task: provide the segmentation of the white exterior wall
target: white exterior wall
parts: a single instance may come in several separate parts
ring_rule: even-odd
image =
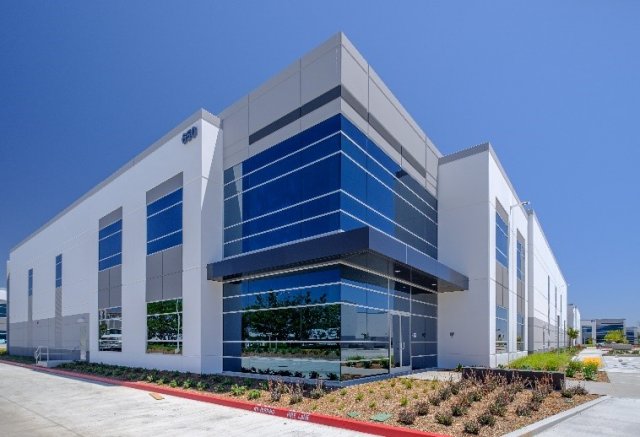
[[[528,323],[533,309],[543,307],[546,322],[546,271],[552,278],[552,284],[558,284],[558,313],[562,312],[561,327],[566,323],[566,284],[547,242],[538,224],[532,230],[530,217],[489,145],[481,145],[451,157],[442,159],[439,168],[438,194],[439,202],[439,261],[468,276],[470,283],[469,291],[440,294],[439,299],[438,330],[439,367],[453,367],[459,364],[497,366],[527,354],[529,339]],[[496,353],[495,341],[496,331],[495,315],[496,299],[496,202],[500,203],[509,216],[509,334],[508,353]],[[519,232],[525,241],[525,308],[524,351],[517,351],[517,236]],[[531,286],[537,290],[545,286],[544,301],[533,302]],[[535,243],[542,246],[534,250]]]
[[[469,278],[469,291],[440,294],[438,298],[438,367],[454,368],[459,362],[465,365],[489,365],[491,345],[495,343],[495,330],[490,319],[492,302],[496,301],[490,285],[491,234],[489,230],[491,223],[491,206],[489,200],[489,161],[488,154],[482,153],[439,166],[438,241],[439,261],[464,274]]]
[[[489,162],[489,200],[492,205],[490,216],[490,235],[491,249],[490,254],[492,298],[492,322],[491,331],[495,334],[495,297],[496,251],[495,247],[496,237],[496,201],[500,203],[509,216],[509,335],[508,353],[496,354],[494,341],[491,346],[491,366],[496,366],[500,364],[506,364],[510,361],[519,357],[527,355],[526,349],[527,339],[527,332],[525,328],[524,339],[525,350],[518,352],[517,347],[517,236],[518,232],[525,238],[525,250],[529,243],[527,214],[511,184],[505,175],[499,163],[493,154],[488,153],[490,157]],[[528,298],[525,285],[525,325],[527,318],[527,302]],[[528,271],[525,267],[525,284],[527,283]]]
[[[12,323],[27,321],[27,271],[33,267],[33,320],[55,317],[55,256],[63,254],[62,316],[90,313],[89,346],[92,361],[134,366],[176,369],[195,372],[201,371],[203,356],[221,356],[221,335],[208,335],[207,331],[221,332],[221,287],[206,280],[206,264],[221,258],[222,236],[222,158],[220,152],[214,153],[221,138],[219,128],[200,117],[192,116],[161,140],[162,144],[149,154],[126,165],[127,169],[110,182],[50,223],[12,251],[8,265],[11,278],[11,298],[10,315]],[[182,355],[146,354],[146,192],[183,171],[183,317],[184,347]],[[100,218],[121,206],[123,210],[122,263],[122,352],[97,351],[98,332],[97,314],[98,306],[98,223]],[[181,133],[192,126],[198,127],[198,137],[185,145],[181,140]],[[206,183],[211,177],[215,183]]]
[[[529,236],[530,244],[528,249],[529,285],[529,314],[531,318],[538,319],[549,326],[543,334],[537,326],[532,340],[534,344],[529,343],[529,350],[533,351],[558,347],[558,339],[553,330],[558,328],[557,316],[561,316],[559,326],[562,332],[559,347],[564,346],[566,341],[565,335],[567,319],[567,284],[561,272],[535,213],[530,213],[529,218]],[[555,291],[557,287],[557,303],[556,305]],[[548,290],[548,283],[550,283],[550,294]]]

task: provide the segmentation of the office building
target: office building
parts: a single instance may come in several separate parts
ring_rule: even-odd
[[[445,157],[345,36],[339,33],[215,116],[200,109],[13,249],[8,264],[11,310],[10,350],[29,355],[40,344],[74,351],[92,361],[196,372],[215,372],[316,377],[342,381],[460,363],[495,366],[535,350],[565,345],[567,287],[535,213],[520,200],[491,144],[482,144]]]

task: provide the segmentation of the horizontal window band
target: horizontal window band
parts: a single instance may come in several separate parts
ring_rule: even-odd
[[[315,216],[311,217],[284,225],[232,240],[222,243],[225,245],[236,243],[241,241],[285,229],[289,227],[327,216],[333,214],[340,213],[344,214],[353,219],[384,233],[389,236],[409,245],[420,252],[424,253],[410,244],[402,241],[396,237],[390,235],[365,221],[342,209],[337,209]],[[395,226],[402,229],[414,237],[437,250],[437,246],[414,233],[403,226],[391,220],[382,214],[372,209],[373,212],[375,212]]]
[[[235,183],[250,175],[279,162],[287,158],[303,151],[337,134],[340,134],[358,148],[367,158],[371,160],[383,170],[401,184],[422,202],[431,209],[437,213],[437,209],[426,200],[412,188],[410,187],[369,153],[343,130],[339,130],[300,149],[279,158],[263,166],[226,183],[225,186]],[[353,158],[349,156],[345,151],[339,150],[347,156],[367,173],[373,177],[397,195],[404,199],[403,197],[394,190],[390,188],[385,184],[367,168],[365,168]],[[257,185],[252,187],[224,198],[225,201],[261,185]],[[286,173],[288,174],[305,167],[302,166]],[[278,178],[274,178],[262,183],[263,184],[276,180]],[[282,175],[277,176],[281,177]]]

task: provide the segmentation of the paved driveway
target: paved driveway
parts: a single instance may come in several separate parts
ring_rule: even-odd
[[[335,428],[288,420],[236,409],[164,395],[164,400],[155,400],[146,392],[128,388],[90,382],[43,373],[0,363],[0,433],[1,437],[26,436],[177,436],[253,436],[268,437],[337,436],[344,437],[366,435]]]

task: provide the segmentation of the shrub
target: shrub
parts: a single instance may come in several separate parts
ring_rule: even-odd
[[[527,417],[531,415],[532,410],[530,406],[531,405],[526,404],[525,405],[521,405],[517,407],[515,411],[517,416],[525,416]]]
[[[375,402],[371,402],[369,405],[370,410],[371,409],[375,409],[377,405],[376,404]]]
[[[544,400],[546,396],[543,392],[538,390],[534,390],[531,394],[531,402],[535,402],[540,403]]]
[[[166,380],[162,377],[161,377],[157,379],[156,382],[159,385],[163,385],[165,381]]]
[[[441,402],[441,399],[439,395],[432,395],[428,397],[430,403],[435,406],[439,406]]]
[[[563,389],[561,392],[562,397],[571,399],[574,395],[574,392],[570,389]]]
[[[317,379],[315,388],[310,391],[310,397],[313,399],[318,399],[324,396],[325,395],[325,391],[323,387],[323,383],[321,379]]]
[[[345,396],[347,394],[347,390],[345,389],[341,389],[339,392],[339,393],[341,396]]]
[[[441,400],[444,401],[448,400],[451,397],[452,393],[450,387],[444,387],[440,389],[439,394]]]
[[[203,391],[207,389],[208,385],[206,382],[202,381],[198,381],[196,385],[196,389],[200,391]]]
[[[577,372],[581,372],[583,366],[581,362],[576,360],[577,361],[570,361],[565,371],[565,375],[568,377],[574,377]]]
[[[457,402],[451,406],[451,414],[456,417],[464,416],[467,412],[467,407],[461,403]]]
[[[586,380],[595,380],[597,375],[598,368],[598,364],[594,362],[589,362],[584,365],[583,370],[583,375]]]
[[[258,399],[261,397],[261,391],[256,389],[253,389],[248,392],[248,396],[247,396],[249,400],[253,400]]]
[[[364,394],[362,392],[358,392],[355,397],[355,400],[358,401],[358,402],[363,400],[364,398]]]
[[[578,385],[573,387],[570,389],[576,395],[588,395],[589,393],[587,389],[583,386],[582,385]]]
[[[480,414],[477,419],[478,423],[483,426],[488,426],[493,427],[495,424],[496,419],[495,418],[490,412],[486,412],[481,414]]]
[[[460,392],[462,384],[458,382],[454,382],[450,384],[450,388],[449,386],[452,395],[458,395]]]
[[[408,405],[408,401],[407,397],[403,396],[401,399],[400,404],[400,406],[405,407]]]
[[[169,384],[171,388],[176,388],[178,385],[177,381],[174,379],[172,380],[171,380]]]
[[[284,393],[285,389],[285,388],[281,381],[277,381],[269,380],[267,384],[271,399],[274,402],[279,402],[283,393]]]
[[[489,407],[489,412],[493,415],[503,417],[506,413],[506,405],[503,404],[499,402],[493,402]]]
[[[474,421],[469,421],[464,423],[464,432],[469,434],[473,434],[475,435],[479,434],[480,428],[480,426],[478,422]]]
[[[415,404],[415,408],[417,415],[423,416],[428,414],[429,412],[429,403],[425,401],[419,401]]]
[[[436,422],[442,425],[448,426],[452,425],[453,421],[453,418],[451,414],[447,413],[436,413],[435,418]]]
[[[240,396],[244,395],[246,391],[246,387],[243,385],[233,384],[230,389],[232,395],[235,396]]]
[[[193,384],[192,380],[191,379],[187,379],[183,382],[182,387],[186,389],[190,389]]]
[[[467,397],[467,399],[471,402],[477,402],[481,401],[483,397],[482,392],[481,390],[477,390],[477,389],[470,392],[469,393]]]
[[[302,402],[303,398],[303,392],[302,388],[300,384],[294,384],[289,390],[290,397],[289,398],[289,403],[293,405],[294,404]]]
[[[411,409],[405,408],[398,412],[398,422],[402,423],[403,424],[410,425],[414,423],[416,418],[416,414]]]
[[[460,363],[459,362],[455,369],[456,372],[462,372],[463,367],[464,366]]]

